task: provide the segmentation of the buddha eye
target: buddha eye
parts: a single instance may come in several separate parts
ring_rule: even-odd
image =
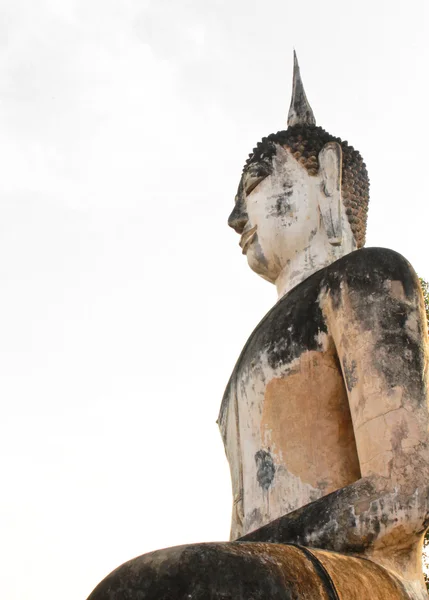
[[[254,163],[248,166],[248,167],[244,174],[242,179],[244,195],[247,196],[269,175],[271,174],[272,170],[271,163],[267,164],[266,162],[262,161],[263,162]]]
[[[246,196],[250,194],[267,176],[268,175],[254,175],[250,173],[244,177],[244,192]]]

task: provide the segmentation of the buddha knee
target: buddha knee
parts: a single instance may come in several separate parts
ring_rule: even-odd
[[[408,600],[422,597],[406,591],[400,582],[383,568],[370,561],[344,555],[290,545],[254,542],[233,542],[229,543],[214,543],[179,546],[146,554],[125,563],[109,575],[95,588],[87,600],[250,600],[296,600],[303,599],[333,600],[339,597],[355,600],[370,597],[374,600]]]
[[[143,555],[123,564],[109,575],[95,588],[87,600],[189,600],[227,599],[242,600],[283,600],[290,597],[296,598],[308,596],[301,595],[302,591],[319,590],[320,582],[311,565],[306,563],[305,558],[296,548],[274,544],[237,542],[235,543],[213,543],[180,546],[157,551]],[[329,600],[330,596],[321,594],[320,600]]]

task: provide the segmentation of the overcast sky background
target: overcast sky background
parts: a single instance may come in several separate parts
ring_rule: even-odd
[[[276,299],[275,288],[251,272],[238,246],[238,236],[226,226],[243,163],[260,137],[284,128],[291,94],[293,46],[297,49],[306,90],[319,125],[353,144],[364,156],[372,182],[367,245],[391,247],[406,255],[421,276],[429,278],[427,255],[428,201],[428,0],[391,1],[297,0],[0,0],[0,389],[2,406],[0,428],[0,587],[3,600],[76,600],[87,596],[100,579],[125,560],[153,549],[188,542],[228,539],[231,499],[229,472],[216,422],[224,387],[245,340]]]

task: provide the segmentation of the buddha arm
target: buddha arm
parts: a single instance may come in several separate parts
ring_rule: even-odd
[[[427,328],[418,281],[410,265],[399,255],[390,251],[380,251],[373,259],[375,264],[366,264],[372,253],[366,251],[364,264],[357,261],[347,273],[330,272],[324,283],[320,302],[324,312],[329,332],[334,340],[346,382],[362,479],[355,482],[278,519],[241,539],[299,544],[343,552],[363,552],[369,555],[378,547],[389,547],[389,538],[398,545],[398,536],[419,541],[425,528],[428,511],[428,486],[429,478],[427,384]]]
[[[422,296],[418,280],[411,266],[398,254],[388,251],[389,269],[378,256],[371,267],[358,265],[352,276],[344,275],[340,283],[327,282],[323,292],[323,311],[340,360],[347,391],[361,475],[378,479],[380,488],[397,489],[409,497],[429,480],[429,447],[428,428],[429,420],[427,388],[428,344],[427,326]]]

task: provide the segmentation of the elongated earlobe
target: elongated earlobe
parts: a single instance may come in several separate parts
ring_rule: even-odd
[[[328,142],[321,150],[318,157],[319,159],[320,173],[322,180],[322,192],[319,204],[323,224],[327,234],[329,242],[333,245],[340,245],[342,241],[341,199],[342,148],[337,142]]]

